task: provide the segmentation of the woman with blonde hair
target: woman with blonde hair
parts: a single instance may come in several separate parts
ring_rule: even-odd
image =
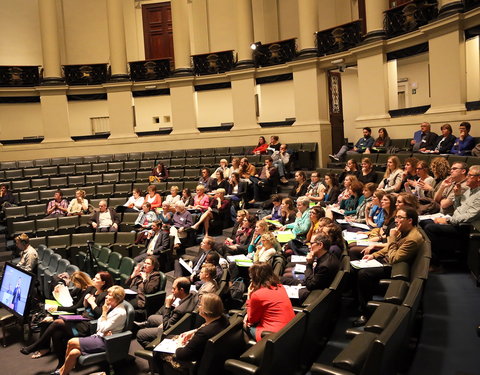
[[[275,255],[276,251],[274,247],[277,241],[273,233],[268,232],[261,235],[261,246],[257,248],[253,256],[254,263],[263,262],[268,262]]]
[[[387,168],[383,178],[378,187],[379,190],[383,190],[387,193],[395,193],[400,191],[402,183],[403,173],[401,166],[400,159],[396,156],[390,156],[387,161]]]
[[[77,190],[75,194],[75,198],[72,199],[69,204],[67,210],[67,214],[70,215],[80,215],[88,213],[89,209],[89,203],[87,199],[85,198],[86,194],[87,193],[83,190]]]
[[[450,165],[446,158],[444,157],[436,157],[431,160],[430,165],[430,169],[437,184],[442,181],[449,176],[450,172]]]

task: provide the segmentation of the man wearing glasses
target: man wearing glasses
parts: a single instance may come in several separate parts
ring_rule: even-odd
[[[466,163],[462,162],[455,162],[450,169],[450,176],[441,182],[437,191],[434,196],[435,201],[440,204],[441,213],[451,215],[454,211],[454,204],[455,200],[454,187],[459,185],[462,192],[466,191],[467,187],[467,167]]]
[[[386,246],[382,249],[372,254],[365,255],[362,260],[370,260],[374,259],[383,264],[383,267],[363,268],[358,271],[357,278],[357,285],[361,316],[353,322],[353,326],[361,326],[365,324],[367,320],[367,303],[372,299],[374,290],[381,279],[390,278],[391,274],[391,266],[396,263],[403,262],[412,263],[418,251],[425,241],[421,233],[417,228],[418,220],[418,215],[415,209],[408,207],[397,211],[395,218],[395,228],[391,230]]]
[[[432,243],[432,249],[434,252],[445,251],[450,251],[462,245],[464,240],[458,224],[465,223],[469,223],[480,219],[480,165],[475,165],[470,167],[467,177],[467,189],[464,193],[461,188],[460,184],[456,184],[453,189],[455,197],[454,207],[454,211],[451,217],[447,217],[435,218],[434,223],[427,224],[424,229]]]

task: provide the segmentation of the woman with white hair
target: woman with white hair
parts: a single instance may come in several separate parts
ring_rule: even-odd
[[[191,213],[186,210],[185,204],[183,201],[179,201],[174,204],[175,212],[172,218],[172,225],[170,228],[170,235],[174,237],[174,245],[178,247],[181,245],[181,238],[187,237],[186,229],[191,227],[193,223],[193,219]]]
[[[297,213],[297,217],[294,223],[287,224],[280,229],[283,230],[291,229],[293,233],[297,239],[304,239],[310,228],[311,223],[310,216],[309,211],[310,213],[309,206],[310,202],[309,197],[303,196],[298,198],[296,203],[298,211]]]

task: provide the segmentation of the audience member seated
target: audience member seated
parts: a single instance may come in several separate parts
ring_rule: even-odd
[[[125,290],[120,286],[115,285],[109,288],[105,303],[102,308],[102,315],[97,321],[97,329],[95,334],[87,337],[73,338],[68,341],[66,352],[66,359],[63,366],[55,372],[55,375],[68,375],[75,366],[77,360],[80,355],[85,354],[101,352],[106,350],[106,345],[104,337],[113,334],[123,332],[127,315],[123,302],[125,295]]]
[[[277,252],[275,248],[277,242],[278,242],[273,234],[274,233],[266,232],[261,237],[261,246],[258,246],[253,256],[253,262],[255,263],[264,262],[268,262]]]
[[[290,249],[297,255],[304,255],[308,253],[309,249],[308,245],[313,237],[322,230],[321,226],[323,222],[320,220],[325,217],[325,210],[321,207],[315,206],[310,209],[309,217],[310,217],[311,224],[307,234],[304,241],[298,239],[294,239],[288,242],[285,248]]]
[[[375,190],[372,196],[371,205],[370,209],[366,217],[366,224],[373,228],[381,228],[383,224],[385,217],[385,212],[383,211],[381,202],[383,198],[386,194],[383,190]]]
[[[164,224],[172,224],[172,218],[175,211],[169,203],[163,201],[162,205],[162,209],[158,214],[158,220],[159,220]]]
[[[191,227],[193,223],[193,219],[191,213],[186,209],[185,204],[181,201],[177,201],[174,206],[175,208],[175,212],[172,218],[172,222],[173,224],[170,228],[170,235],[174,237],[174,248],[179,248],[181,245],[181,239],[186,238],[187,236],[187,229]]]
[[[275,194],[271,196],[272,208],[271,213],[261,218],[264,220],[269,220],[276,221],[280,222],[281,218],[281,207],[282,199],[280,195],[276,194]]]
[[[297,239],[304,240],[310,228],[311,222],[310,220],[309,205],[310,202],[308,198],[304,196],[305,197],[299,197],[296,204],[298,210],[297,215],[295,222],[283,226],[280,230],[286,230],[290,229]]]
[[[349,198],[342,200],[340,204],[340,208],[345,216],[355,215],[357,212],[357,207],[363,202],[364,198],[362,194],[363,190],[363,184],[359,181],[355,181],[349,186],[350,191]]]
[[[309,251],[306,255],[306,268],[303,275],[294,273],[291,267],[284,275],[281,279],[282,284],[287,285],[301,285],[305,288],[300,288],[299,295],[300,302],[304,301],[312,290],[323,289],[328,288],[337,274],[340,265],[339,258],[329,251],[331,245],[331,241],[328,237],[321,235],[317,235],[312,238],[312,241],[309,246]]]
[[[464,193],[458,183],[453,188],[455,198],[454,211],[451,217],[443,217],[435,218],[433,224],[430,220],[422,224],[426,233],[430,239],[432,244],[432,249],[435,253],[444,252],[448,252],[455,249],[462,245],[463,239],[459,224],[464,223],[469,223],[480,219],[480,165],[474,165],[470,167],[467,176],[467,189]]]
[[[193,200],[193,205],[188,207],[190,209],[201,210],[199,211],[204,212],[209,208],[210,198],[207,194],[205,194],[206,189],[203,185],[199,184],[196,188],[196,194]]]
[[[365,151],[366,153],[370,152],[383,153],[387,152],[388,148],[391,146],[392,142],[390,138],[386,129],[387,128],[379,128],[378,132],[378,136],[373,145],[371,149]]]
[[[172,206],[177,202],[181,200],[181,196],[179,194],[179,187],[175,185],[170,187],[170,194],[166,196],[165,202],[171,205]]]
[[[340,184],[344,182],[345,178],[348,176],[354,176],[358,179],[361,173],[358,168],[358,165],[355,159],[349,159],[346,164],[346,165],[343,172],[339,175],[338,179]]]
[[[156,185],[150,184],[147,188],[147,193],[145,197],[145,202],[149,202],[151,205],[151,209],[155,211],[162,206],[162,199],[160,195],[157,191]]]
[[[75,198],[72,199],[69,204],[67,208],[68,215],[79,215],[88,214],[89,212],[89,203],[87,199],[85,198],[86,192],[83,190],[77,190],[75,194]]]
[[[378,187],[379,190],[383,190],[388,193],[395,193],[399,192],[402,186],[402,182],[403,172],[400,168],[401,163],[397,156],[390,156],[387,161],[387,168],[383,178]]]
[[[250,176],[255,176],[256,172],[256,169],[254,165],[249,163],[248,159],[245,157],[241,159],[240,164],[240,170],[239,168],[240,177],[245,180],[250,181]]]
[[[108,208],[106,200],[101,200],[99,203],[99,209],[94,211],[94,212],[90,219],[90,224],[96,232],[118,232],[118,226],[121,220],[120,215],[112,208]]]
[[[466,163],[462,162],[456,162],[452,164],[450,171],[450,176],[445,179],[439,184],[434,196],[435,201],[440,204],[440,212],[446,215],[451,215],[454,211],[454,204],[455,200],[454,187],[459,186],[462,193],[466,191],[467,187],[467,167]]]
[[[199,279],[198,275],[202,266],[206,260],[208,254],[213,251],[213,247],[215,243],[213,238],[205,235],[199,247],[199,251],[196,257],[193,261],[188,261],[189,265],[192,269],[192,273],[189,273],[180,263],[178,259],[175,260],[174,265],[174,273],[175,277],[188,276],[192,282]]]
[[[339,204],[335,203],[334,204],[339,206],[342,201],[347,199],[349,198],[351,193],[351,189],[350,188],[352,184],[358,182],[358,180],[355,176],[351,175],[348,175],[345,179],[343,183],[343,187],[344,187],[340,194],[338,196],[338,203]]]
[[[226,192],[228,189],[228,181],[224,177],[223,171],[219,170],[217,170],[214,174],[214,178],[210,178],[210,182],[208,186],[208,191],[210,192],[214,192],[218,189],[224,189]]]
[[[231,161],[231,167],[229,168],[230,172],[230,176],[235,172],[240,173],[240,159],[237,157],[233,157]]]
[[[280,224],[283,226],[294,223],[296,219],[296,211],[293,200],[289,198],[284,198],[283,200],[282,198]]]
[[[361,170],[357,177],[359,181],[363,183],[363,184],[372,183],[376,183],[377,179],[377,175],[374,169],[373,170],[373,165],[370,159],[366,157],[362,159],[361,164]]]
[[[361,316],[354,322],[354,326],[361,326],[365,324],[367,320],[367,303],[372,299],[376,286],[381,279],[389,278],[391,273],[391,265],[401,262],[412,263],[425,240],[420,232],[417,228],[418,220],[418,214],[413,208],[406,208],[397,211],[395,218],[395,229],[392,229],[388,238],[387,245],[381,250],[372,254],[365,255],[362,259],[367,260],[374,259],[382,263],[382,267],[363,268],[358,270],[357,277],[357,282],[358,296]]]
[[[321,192],[319,197],[320,199],[320,205],[325,206],[337,203],[339,200],[339,196],[341,192],[340,185],[339,185],[337,177],[335,173],[327,173],[324,178],[325,186],[325,191]],[[349,176],[346,180],[351,181]]]
[[[47,208],[46,211],[47,216],[45,217],[57,217],[66,216],[68,212],[68,202],[67,200],[63,198],[63,194],[61,190],[57,190],[54,194],[54,199],[48,202]]]
[[[265,137],[261,136],[260,135],[259,140],[257,146],[253,149],[252,154],[257,155],[263,154],[267,154],[267,149],[269,146],[266,142]]]
[[[452,128],[450,124],[443,124],[440,129],[442,134],[438,136],[434,146],[428,147],[424,147],[420,149],[420,152],[425,153],[448,154],[454,145],[456,138],[452,133],[453,132]]]
[[[320,224],[319,228],[321,229],[321,233],[326,236],[330,239],[330,243],[329,252],[334,255],[339,259],[341,259],[344,248],[344,240],[342,234],[342,230],[341,226],[334,222],[330,219],[326,217],[319,219]]]
[[[412,147],[412,152],[419,152],[422,148],[428,149],[436,147],[437,134],[431,131],[431,125],[427,122],[423,122],[420,126],[420,130],[416,131],[413,138],[410,143]]]
[[[164,366],[168,368],[167,373],[171,373],[175,368],[175,372],[179,374],[185,374],[189,368],[186,363],[194,361],[199,361],[202,357],[208,340],[215,336],[228,327],[229,323],[227,319],[223,314],[224,307],[220,297],[212,293],[206,293],[199,303],[199,314],[206,322],[196,330],[189,331],[182,334],[175,340],[181,344],[176,350],[174,355],[154,352],[154,358],[156,367],[161,368],[160,373],[164,374],[163,370]]]
[[[54,319],[48,316],[43,322],[50,323],[38,340],[31,345],[21,349],[21,353],[26,354],[32,353],[38,350],[50,347],[50,340],[52,340],[52,346],[58,362],[55,372],[64,365],[67,345],[67,341],[74,337],[85,337],[91,334],[90,329],[90,321],[101,317],[103,313],[103,307],[106,301],[107,291],[113,284],[113,280],[111,276],[108,272],[102,271],[96,274],[93,280],[93,284],[96,290],[92,293],[86,293],[82,303],[86,310],[81,315],[87,320],[77,321],[72,323],[68,323],[62,319]]]
[[[161,277],[159,270],[159,264],[157,258],[154,256],[148,256],[143,262],[136,265],[129,278],[125,283],[126,287],[136,292],[135,298],[129,300],[135,310],[135,321],[144,321],[146,317],[145,314],[145,294],[150,294],[158,292],[160,287]]]
[[[253,199],[248,202],[251,204],[263,200],[267,194],[271,194],[272,190],[275,189],[278,183],[278,173],[276,169],[273,165],[273,161],[270,156],[265,159],[265,165],[262,169],[260,175],[257,175],[250,177],[253,187]]]
[[[405,188],[404,187],[407,182],[414,181],[418,180],[417,171],[416,167],[419,161],[416,157],[410,157],[405,160],[405,164],[402,176],[402,188]]]
[[[140,328],[137,334],[137,340],[140,344],[144,348],[152,341],[158,337],[162,337],[163,332],[180,320],[186,313],[190,313],[197,308],[198,300],[198,295],[194,292],[190,292],[191,284],[190,280],[185,277],[180,277],[175,279],[172,285],[172,293],[166,297],[164,304],[157,313],[148,317],[147,321],[135,324]]]
[[[122,206],[117,206],[116,211],[120,213],[125,212],[137,212],[142,211],[142,209],[145,199],[142,195],[142,191],[138,188],[133,188],[132,192],[132,196],[130,196],[126,203]]]
[[[225,189],[220,188],[215,191],[214,197],[210,200],[209,206],[199,219],[191,228],[197,231],[200,226],[203,223],[205,235],[208,236],[210,225],[210,220],[215,220],[224,222],[229,220],[228,219],[230,205],[230,201],[225,198]]]
[[[232,217],[234,217],[234,212],[240,207],[240,203],[244,200],[244,197],[247,192],[248,186],[246,182],[240,180],[240,176],[238,172],[233,172],[230,176],[228,185],[226,190],[228,198],[230,198],[231,202],[231,209]]]
[[[270,137],[270,142],[268,147],[267,150],[270,154],[274,153],[275,151],[279,151],[281,147],[281,143],[279,141],[279,137],[274,135]]]
[[[229,167],[228,166],[228,160],[224,159],[221,159],[219,163],[220,165],[216,169],[211,175],[211,178],[215,179],[217,177],[215,173],[219,171],[222,172],[224,180],[225,178],[227,181],[231,174],[231,171]]]
[[[303,171],[299,171],[295,172],[295,182],[293,187],[289,194],[290,197],[295,201],[298,197],[305,196],[307,192],[307,189],[309,185],[307,181],[307,177],[305,172]]]
[[[149,182],[152,184],[156,182],[161,182],[167,180],[169,175],[168,170],[163,163],[158,163],[156,167],[151,171],[151,175],[149,177]]]
[[[273,161],[273,165],[277,168],[281,183],[286,184],[288,183],[288,179],[286,177],[286,172],[285,168],[290,161],[290,153],[288,153],[286,144],[282,144],[279,149],[274,151],[271,156]]]
[[[307,187],[306,192],[304,195],[308,197],[312,203],[313,202],[318,203],[322,201],[324,194],[326,188],[324,184],[320,181],[320,177],[319,172],[315,171],[311,173],[310,179],[310,183]]]
[[[149,256],[154,255],[158,260],[160,253],[169,249],[170,247],[170,241],[169,237],[170,227],[169,225],[162,224],[160,220],[156,220],[152,225],[151,231],[147,235],[147,239],[146,248],[141,251],[139,255],[133,259],[138,263],[142,262]]]
[[[245,321],[245,326],[251,337],[258,341],[262,340],[262,331],[272,332],[276,332],[281,329],[295,316],[291,302],[284,287],[280,283],[278,276],[273,273],[272,265],[265,263],[256,263],[249,268],[249,273],[251,282],[248,288],[247,304],[247,313]]]
[[[371,128],[366,126],[363,130],[363,137],[359,139],[351,151],[347,145],[343,145],[338,152],[334,155],[330,154],[329,156],[332,161],[338,161],[343,160],[345,154],[350,155],[354,154],[363,153],[368,149],[371,149],[374,143],[374,139],[371,136]]]
[[[248,215],[248,212],[244,210],[240,210],[237,214],[237,221],[234,227],[234,231],[232,233],[232,238],[227,238],[224,242],[222,249],[223,254],[228,255],[247,254],[249,244],[251,243],[254,234],[255,228],[255,216],[251,215]]]
[[[370,210],[371,203],[373,199],[373,193],[375,192],[377,185],[373,183],[368,183],[363,186],[362,194],[364,199],[358,204],[355,213],[351,215],[345,216],[345,219],[350,222],[359,223],[363,224],[367,222],[367,217]]]
[[[462,156],[471,154],[471,150],[475,147],[475,142],[473,137],[469,135],[470,130],[472,125],[468,122],[462,122],[459,126],[459,137],[455,141],[454,145],[450,151],[450,153]]]
[[[189,188],[184,188],[182,191],[181,201],[185,204],[185,207],[189,207],[193,205],[194,203],[194,199],[191,192]]]
[[[205,189],[206,192],[211,191],[209,190],[212,179],[210,176],[210,172],[208,168],[202,168],[201,171],[201,175],[198,181],[198,185],[202,185]]]
[[[15,243],[16,247],[20,250],[20,259],[17,266],[24,270],[29,272],[33,272],[36,268],[38,264],[38,254],[35,248],[30,245],[30,240],[27,234],[23,233],[15,237]]]
[[[405,191],[414,195],[420,198],[432,198],[434,188],[436,183],[434,178],[428,174],[428,165],[426,161],[420,160],[416,166],[416,170],[418,179],[414,180],[408,180],[405,184]]]
[[[147,202],[143,204],[142,210],[139,214],[135,222],[135,229],[138,233],[135,243],[137,244],[142,243],[147,239],[147,236],[151,229],[155,221],[158,220],[157,216],[155,212],[151,210],[151,204]]]
[[[6,207],[9,207],[16,204],[14,196],[5,184],[1,184],[0,187],[0,206],[2,209]]]
[[[200,279],[198,291],[198,298],[201,302],[202,297],[207,293],[216,293],[218,290],[218,284],[215,279],[217,272],[216,266],[212,264],[205,262],[202,266],[199,273],[199,279]]]
[[[434,191],[436,192],[438,190],[440,183],[448,177],[450,173],[450,165],[446,158],[441,156],[432,158],[429,168],[432,173],[435,180],[435,187]]]

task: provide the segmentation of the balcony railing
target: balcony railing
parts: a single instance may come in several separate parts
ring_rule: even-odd
[[[63,65],[65,80],[68,85],[92,85],[101,84],[107,82],[108,74],[107,64],[87,64],[83,65]]]
[[[362,20],[358,20],[317,32],[316,35],[316,40],[319,57],[320,56],[336,53],[347,50],[356,46],[364,39],[361,31],[362,27]]]
[[[235,65],[235,59],[233,50],[226,51],[216,52],[206,54],[192,55],[193,67],[193,71],[195,75],[205,75],[223,73],[229,71],[233,69]]]
[[[0,66],[0,86],[5,87],[30,87],[34,86],[39,85],[40,81],[40,75],[38,66]]]
[[[296,43],[295,38],[264,44],[258,45],[256,49],[253,53],[254,61],[256,67],[261,67],[282,64],[292,60],[296,57]]]
[[[129,62],[131,81],[141,81],[158,80],[166,78],[171,75],[171,59],[167,58],[167,59],[150,60],[144,61]]]
[[[391,9],[385,11],[384,22],[384,27],[387,37],[389,38],[413,31],[426,24],[431,20],[437,17],[438,13],[437,6],[437,1],[433,0],[413,0]]]

